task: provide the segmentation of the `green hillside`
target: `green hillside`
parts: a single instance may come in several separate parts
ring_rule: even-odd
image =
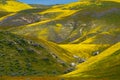
[[[115,1],[102,1],[99,3],[93,3],[89,2],[85,1],[87,2],[77,2],[69,4],[61,5],[56,5],[49,9],[39,12],[36,13],[42,16],[42,20],[34,23],[21,26],[18,27],[10,26],[13,27],[8,29],[16,34],[33,37],[37,39],[43,39],[57,43],[61,43],[60,46],[69,51],[74,55],[79,55],[80,57],[89,58],[92,56],[92,53],[97,51],[101,52],[105,49],[112,45],[112,44],[116,43],[120,41],[120,35],[119,37],[120,31],[119,21],[120,15],[119,17],[120,13],[120,3],[119,3]],[[3,19],[3,25],[7,24],[6,23],[5,21],[5,24]],[[81,45],[86,48],[84,48],[84,49],[79,45]],[[12,25],[11,24],[7,22],[8,25]],[[8,20],[11,21],[13,20]]]
[[[21,2],[20,2],[16,0],[0,0],[0,20],[1,20],[8,17],[9,16],[13,15],[17,12],[22,10],[31,9],[33,8],[29,5]]]
[[[39,76],[41,78],[37,80],[103,80],[119,80],[120,71],[120,61],[119,63],[120,51],[120,1],[116,0],[81,0],[77,2],[66,4],[47,6],[36,4],[32,4],[28,5],[14,0],[10,0],[5,3],[0,4],[0,34],[0,75],[7,76],[19,76],[23,77],[29,76],[33,77],[33,80],[36,80]],[[20,6],[13,7],[17,5]]]
[[[0,5],[0,11],[12,12],[16,12],[22,10],[28,9],[32,8],[32,7],[24,3],[16,1],[17,0],[1,0]]]
[[[98,36],[107,32],[108,34],[109,32],[108,37],[112,35],[109,34],[119,32],[119,25],[120,12],[119,7],[120,9],[120,3],[111,1],[102,1],[102,2],[98,4],[99,3],[81,2],[77,2],[69,4],[63,5],[53,6],[53,7],[49,9],[44,11],[40,11],[39,15],[42,16],[41,20],[38,20],[38,22],[32,23],[20,25],[21,26],[17,28],[13,28],[14,26],[15,25],[11,26],[13,31],[19,33],[17,34],[32,36],[34,36],[30,34],[34,32],[36,38],[40,38],[55,42],[60,43],[68,43],[70,42],[75,43],[79,43],[93,36]],[[2,25],[5,26],[7,21],[5,21],[6,19],[2,21]],[[11,25],[10,23],[15,24],[12,22],[10,22],[6,25]],[[45,29],[44,30],[44,31],[41,30]],[[114,35],[111,36],[113,36],[114,38]],[[116,31],[117,29],[118,31]]]
[[[120,43],[116,43],[116,44],[104,51],[99,55],[91,58],[89,60],[82,64],[78,65],[76,70],[72,72],[65,75],[63,76],[71,77],[75,77],[73,78],[78,77],[76,78],[80,77],[79,78],[87,79],[91,78],[96,79],[102,79],[115,80],[119,80],[120,76],[119,77],[120,71],[119,73],[120,67],[120,61],[119,63],[120,57],[119,59],[120,55]]]
[[[20,76],[37,75],[41,76],[48,75],[53,75],[63,74],[65,70],[70,68],[70,66],[65,61],[60,58],[55,54],[54,53],[55,49],[53,52],[48,51],[44,46],[38,43],[28,39],[25,39],[19,36],[12,34],[8,32],[4,32],[0,31],[0,75],[3,76]],[[57,50],[56,53],[58,53]],[[50,43],[49,44],[50,46]]]

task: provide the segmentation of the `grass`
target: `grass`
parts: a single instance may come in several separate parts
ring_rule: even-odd
[[[119,3],[110,1],[105,2],[104,0],[100,5],[87,2],[77,2],[69,4],[63,5],[54,6],[49,9],[40,12],[38,13],[44,17],[44,19],[38,22],[17,27],[17,28],[12,27],[10,30],[10,31],[13,30],[13,32],[23,35],[26,34],[29,36],[35,36],[31,34],[34,33],[36,38],[40,38],[38,37],[45,36],[42,38],[49,40],[50,37],[51,37],[53,42],[70,43],[68,42],[78,43],[83,41],[91,37],[91,35],[94,36],[100,33],[105,32],[109,32],[109,30],[113,27],[119,28],[119,10],[117,11],[109,12],[115,8],[115,9],[119,8]],[[57,29],[59,28],[55,28],[56,26],[56,24],[61,24],[62,26],[59,31]],[[54,27],[53,32],[56,36],[51,36],[52,34],[50,31],[51,27]],[[47,30],[47,31],[44,32],[45,33],[44,35],[42,30],[43,28]],[[58,42],[56,39],[57,36],[59,38],[57,39],[62,39]],[[86,24],[86,26],[82,26],[82,24]],[[81,28],[82,32],[82,33],[79,32]],[[76,27],[75,28],[75,23],[78,26]],[[99,15],[103,15],[101,16],[99,18]],[[104,15],[101,14],[105,13],[104,14]],[[82,41],[80,40],[83,39]],[[94,11],[93,9],[94,7]],[[72,23],[74,24],[71,24]],[[106,28],[107,27],[109,28]],[[93,34],[95,35],[92,35]]]
[[[28,9],[32,8],[32,7],[24,3],[18,2],[19,1],[10,0],[9,2],[8,0],[6,4],[0,4],[1,9],[8,12],[16,12],[22,10]]]
[[[70,51],[73,55],[77,55],[83,58],[87,59],[93,56],[93,52],[97,51],[101,52],[109,46],[108,44],[100,45],[102,44],[84,44],[80,43],[82,44],[64,44],[59,46],[63,48],[66,50]]]
[[[68,63],[72,63],[70,62],[74,61],[74,58],[73,58],[71,53],[68,51],[58,46],[56,43],[50,42],[40,38],[38,39],[36,39],[33,37],[26,36],[26,38],[31,39],[38,42],[43,46],[49,51],[52,53],[56,54],[59,58]]]
[[[49,50],[49,52],[47,49],[48,45],[43,45],[43,43],[41,42],[42,44],[34,42],[34,41],[28,39],[28,40],[25,39],[19,36],[12,34],[8,32],[2,32],[0,31],[0,63],[0,75],[3,76],[28,76],[32,75],[41,76],[47,75],[50,76],[50,75],[52,76],[60,74],[63,74],[66,69],[70,67],[65,61],[60,59],[59,56],[56,58],[52,55],[57,56],[58,52],[60,55],[59,51],[56,50],[56,53],[54,48],[53,50],[54,50],[53,52]],[[62,62],[64,62],[64,64],[64,65],[61,63]],[[59,62],[57,61],[60,60],[61,62]],[[54,46],[53,44],[53,46],[51,45],[53,48]],[[50,46],[50,42],[49,45]]]
[[[120,55],[120,46],[119,48],[120,43],[118,43],[109,48],[104,51],[100,54],[87,60],[85,63],[78,65],[76,70],[72,72],[65,75],[63,75],[68,77],[72,76],[75,77],[79,76],[81,79],[81,77],[86,78],[99,78],[97,79],[102,78],[104,78],[112,80],[117,79],[119,79],[119,67],[120,63],[119,62],[119,58],[118,58]],[[102,66],[103,65],[105,66]]]
[[[1,16],[0,21],[4,21],[7,17],[8,18],[12,16],[15,17],[16,15],[23,14],[15,18],[18,19],[22,16],[29,13],[37,15],[42,16],[41,20],[36,22],[21,25],[16,27],[14,26],[8,26],[13,23],[9,23],[9,25],[7,26],[3,26],[7,28],[0,27],[3,30],[7,30],[15,34],[19,35],[24,36],[24,38],[18,37],[17,38],[12,34],[1,32],[0,37],[0,39],[5,41],[1,41],[0,45],[4,47],[0,50],[1,54],[0,55],[3,56],[3,52],[5,54],[5,58],[0,58],[1,62],[0,63],[5,69],[5,71],[1,71],[0,72],[0,73],[4,76],[0,78],[13,80],[16,79],[26,79],[30,78],[34,80],[44,80],[42,79],[49,80],[61,80],[62,78],[66,80],[118,80],[120,77],[119,78],[120,71],[119,73],[120,68],[119,57],[120,57],[119,52],[120,54],[120,35],[119,37],[120,31],[120,25],[119,21],[120,15],[119,5],[120,5],[119,1],[115,0],[103,0],[98,3],[94,3],[86,1],[82,2],[76,2],[68,4],[51,6],[50,8],[46,9],[32,9],[28,5],[17,2],[12,1],[8,1],[8,4],[4,5],[0,4],[1,7],[3,11],[12,12],[14,13],[10,14],[1,14]],[[66,74],[62,74],[70,67],[71,62],[76,62],[76,59],[73,57],[76,56],[80,58],[85,59],[85,62],[78,64],[74,67],[74,71],[70,72]],[[17,77],[9,77],[11,66],[10,66],[11,62],[13,64],[12,67],[14,67],[13,71],[15,72],[18,71],[18,66],[22,67],[22,69],[20,73],[22,73],[26,71],[26,75],[25,76]],[[24,40],[26,37],[25,41],[29,42],[29,40],[31,40],[39,45],[39,47],[35,47],[30,44],[32,43],[28,43],[22,44],[25,42],[20,42],[20,44],[15,45],[11,46],[9,40],[13,42],[17,39],[19,41]],[[19,47],[24,50],[23,52],[24,56],[15,56],[19,54],[19,53],[16,48]],[[29,65],[25,58],[31,58],[28,60],[31,64],[32,62],[32,67],[30,69],[25,65]],[[32,49],[34,50],[34,54],[29,54],[28,56],[28,48]],[[36,58],[38,62],[34,63],[31,59]],[[98,51],[99,53],[97,56],[92,54]],[[18,8],[13,8],[13,7],[18,4],[22,4],[17,7]],[[63,64],[56,62],[60,60],[65,64]],[[16,65],[16,60],[18,61],[20,65]],[[57,59],[52,57],[57,55]],[[12,4],[14,5],[12,8],[11,5]],[[9,58],[10,62],[7,62]],[[21,8],[19,7],[25,7],[23,8],[19,9]],[[2,70],[2,68],[0,68],[0,70]],[[14,19],[9,20],[10,21]],[[32,75],[32,77],[29,76]],[[4,62],[5,64],[2,63]],[[6,66],[3,65],[8,65]]]

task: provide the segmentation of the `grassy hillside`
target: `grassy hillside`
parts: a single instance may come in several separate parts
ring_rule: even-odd
[[[86,1],[82,1],[84,2],[76,2],[68,4],[62,5],[56,5],[46,10],[36,9],[30,9],[21,11],[18,13],[11,16],[5,17],[7,18],[2,19],[0,25],[2,29],[3,27],[8,30],[20,35],[27,36],[34,38],[36,40],[46,40],[58,43],[63,43],[59,46],[67,50],[73,54],[78,55],[81,57],[87,58],[91,57],[93,53],[97,51],[101,52],[105,49],[112,45],[112,44],[116,43],[120,41],[120,35],[119,37],[120,31],[119,27],[120,9],[119,2],[115,1],[102,1],[98,3],[94,3]],[[66,43],[70,43],[71,44],[66,44]],[[84,49],[82,48],[85,47]],[[72,54],[71,57],[73,56]]]
[[[32,7],[24,3],[16,1],[17,0],[6,0],[6,2],[4,3],[0,3],[0,7],[1,11],[12,12],[16,12],[22,10],[28,9],[32,8]]]
[[[68,4],[58,5],[51,6],[50,8],[43,8],[38,5],[34,5],[39,7],[30,9],[32,8],[27,7],[24,9],[19,9],[20,7],[16,10],[12,11],[12,7],[8,10],[1,7],[2,13],[0,13],[2,17],[0,19],[0,29],[9,31],[13,33],[13,34],[5,32],[1,32],[0,35],[1,40],[0,43],[1,47],[0,51],[0,55],[4,57],[0,58],[3,62],[1,62],[0,71],[0,75],[14,75],[11,73],[18,71],[17,75],[23,75],[23,73],[26,75],[44,75],[46,76],[53,75],[56,77],[49,79],[54,80],[61,80],[61,78],[68,80],[95,80],[99,79],[118,80],[120,74],[119,70],[120,66],[119,60],[120,54],[119,56],[120,50],[120,22],[120,2],[117,0],[100,0],[96,1],[88,0],[84,0]],[[3,64],[3,63],[9,59],[11,60]],[[14,69],[11,69],[11,64],[13,65]],[[47,79],[43,77],[38,77],[41,79]],[[8,0],[8,4],[3,5],[11,5]],[[56,76],[54,75],[63,75],[61,76]],[[16,34],[20,36],[12,35]],[[25,61],[27,57],[27,62]],[[33,57],[35,59],[35,63],[34,61]],[[30,69],[27,67],[30,66]],[[25,37],[23,38],[19,36]],[[18,68],[20,65],[20,69]],[[16,2],[17,1],[11,1]],[[22,54],[21,52],[22,49]]]
[[[31,9],[33,8],[29,5],[21,2],[19,2],[15,0],[1,0],[0,3],[0,21],[5,18],[9,18],[7,17],[11,16],[17,12],[23,10],[27,9]]]
[[[16,14],[14,14],[10,16],[9,16],[5,19],[2,20],[0,24],[1,27],[6,28],[7,27],[8,28],[13,26],[16,27],[23,25],[29,24],[40,21],[41,20],[41,16],[37,14],[31,13],[25,13],[25,10],[24,12],[20,12]]]
[[[10,29],[8,30],[12,31],[17,34],[33,37],[37,39],[47,40],[58,43],[63,43],[59,46],[67,50],[73,54],[75,55],[79,55],[80,57],[89,58],[91,57],[93,53],[98,51],[101,52],[105,49],[112,45],[112,44],[116,43],[120,41],[120,35],[119,37],[120,32],[119,25],[120,11],[119,7],[120,8],[119,3],[115,1],[103,1],[99,3],[83,2],[77,2],[69,4],[61,5],[57,5],[47,10],[42,11],[38,13],[39,15],[43,16],[41,21],[31,24],[24,25],[16,28],[14,28],[14,26]],[[66,43],[70,43],[71,44],[66,44]],[[10,25],[10,24],[11,23],[7,24]]]
[[[37,22],[30,24],[32,23],[25,25],[27,24],[24,24],[21,26],[17,28],[12,28],[15,26],[11,26],[13,31],[19,34],[24,35],[32,36],[33,37],[45,39],[51,41],[58,43],[79,43],[90,38],[94,36],[99,37],[101,34],[106,36],[106,32],[109,38],[109,36],[113,37],[117,35],[109,35],[111,34],[119,32],[120,31],[115,31],[118,30],[120,26],[119,22],[120,14],[120,7],[119,5],[120,3],[112,1],[103,1],[99,3],[81,2],[77,2],[69,4],[63,5],[54,6],[51,8],[47,10],[39,12],[39,16],[40,14],[42,17],[42,19]],[[2,25],[3,24],[6,24],[3,19]],[[11,21],[8,25],[10,25]],[[34,35],[31,34],[34,33]],[[44,28],[44,32],[43,30]],[[37,36],[34,36],[35,35]]]
[[[96,79],[94,78],[99,79],[103,79],[114,80],[118,80],[120,77],[119,78],[120,71],[119,73],[120,67],[120,61],[119,63],[120,58],[119,60],[120,54],[120,43],[116,43],[116,44],[104,51],[99,55],[96,56],[89,59],[89,60],[82,64],[78,65],[76,70],[72,72],[65,75],[63,76],[72,77],[70,76],[75,77],[84,78],[86,79],[91,78]]]
[[[67,74],[65,74],[59,77],[14,77],[14,78],[12,77],[1,77],[1,79],[5,79],[7,80],[7,78],[11,79],[9,80],[14,80],[19,79],[17,80],[23,79],[23,80],[27,79],[38,80],[36,79],[41,80],[59,80],[63,79],[68,80],[105,80],[103,79],[108,80],[119,80],[120,76],[119,78],[120,71],[119,73],[120,67],[120,61],[119,63],[120,58],[119,60],[120,54],[120,43],[117,43],[115,44],[111,47],[107,49],[100,54],[96,56],[90,58],[90,59],[83,63],[78,65],[74,71]]]
[[[53,52],[47,50],[46,47],[48,46],[44,46],[38,43],[31,40],[28,40],[16,35],[12,34],[8,32],[4,32],[0,31],[0,75],[5,76],[20,76],[37,75],[41,76],[48,75],[53,75],[63,74],[66,70],[70,68],[69,64],[67,63],[63,60],[56,55],[58,54],[54,54],[55,52],[54,53],[55,49]],[[41,42],[43,45],[45,42],[44,43]],[[57,50],[56,53],[58,53]],[[50,47],[50,42],[49,45]]]
[[[83,58],[88,59],[93,56],[94,56],[95,51],[96,52],[100,52],[99,53],[103,51],[109,47],[111,45],[107,44],[102,44],[104,45],[100,44],[86,44],[80,43],[82,44],[60,44],[59,46],[66,50],[67,50],[73,54],[74,55],[76,55]]]

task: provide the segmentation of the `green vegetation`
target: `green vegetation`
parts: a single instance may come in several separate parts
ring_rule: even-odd
[[[57,57],[57,55],[53,53],[51,55],[51,52],[46,49],[46,48],[42,46],[38,43],[35,42],[31,40],[27,40],[19,36],[12,34],[8,32],[1,32],[0,30],[0,75],[7,76],[20,76],[37,75],[41,76],[48,75],[53,75],[63,74],[65,70],[69,68],[70,66],[65,62]]]
[[[17,25],[20,26],[16,28],[16,27],[14,28],[15,25],[11,26],[12,27],[10,30],[11,32],[11,30],[16,33],[23,35],[27,35],[36,38],[40,38],[44,39],[58,43],[79,43],[93,36],[99,36],[99,34],[102,34],[107,32],[111,34],[116,31],[112,31],[112,30],[119,29],[119,20],[120,16],[119,15],[120,11],[119,9],[120,7],[118,2],[107,1],[103,1],[99,4],[95,3],[83,2],[77,2],[69,4],[63,5],[58,5],[46,10],[40,11],[39,10],[35,12],[33,10],[29,11],[28,9],[29,15],[30,13],[38,15],[36,18],[40,16],[40,20],[36,21],[34,21],[35,19],[32,20],[35,22],[25,24],[21,23],[23,25]],[[3,24],[2,22],[3,27],[6,26],[8,26],[12,24],[14,24],[18,21],[11,21],[14,19],[8,20],[12,22],[7,23],[9,22],[5,19],[3,19]],[[61,27],[59,27],[59,32],[58,30],[58,26],[57,28],[56,24],[61,24]],[[19,13],[16,14],[12,16],[14,16],[19,15]],[[18,16],[20,17],[15,18],[18,19],[23,15]],[[26,15],[22,16],[26,19]],[[7,24],[7,25],[4,24],[8,23]],[[34,33],[34,35],[31,34]],[[45,31],[42,30],[44,29]],[[107,27],[109,28],[106,28]]]
[[[104,51],[99,55],[91,58],[89,60],[82,64],[78,65],[76,70],[72,72],[65,75],[63,76],[71,76],[69,77],[73,76],[74,78],[79,76],[79,77],[84,79],[84,78],[86,79],[91,78],[96,79],[94,78],[103,79],[114,80],[118,80],[120,78],[119,73],[120,75],[119,69],[120,71],[119,65],[120,67],[120,61],[119,63],[120,58],[119,60],[120,54],[120,43],[116,43],[116,44]]]
[[[84,0],[68,4],[48,6],[33,4],[30,6],[26,4],[17,1],[11,0],[3,4],[0,3],[0,33],[0,75],[3,75],[3,79],[9,76],[20,76],[26,79],[30,75],[32,80],[48,80],[47,78],[54,80],[103,80],[119,80],[120,70],[120,40],[120,1],[116,0]],[[13,7],[19,4],[22,6]],[[8,78],[12,80],[12,77]],[[12,3],[14,6],[11,6]]]
[[[19,2],[15,0],[0,0],[1,1],[3,2],[0,2],[0,9],[4,11],[11,12],[16,12],[21,10],[28,9],[32,8],[32,7],[24,3]]]

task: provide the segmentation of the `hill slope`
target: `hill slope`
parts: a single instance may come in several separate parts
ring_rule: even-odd
[[[33,8],[29,5],[15,0],[1,0],[0,3],[0,20],[5,19],[3,18],[8,18],[10,16],[14,15],[16,12],[27,9],[31,9]]]
[[[119,73],[120,67],[120,61],[119,63],[120,57],[119,59],[120,55],[120,43],[118,43],[116,44],[102,52],[102,53],[96,56],[89,59],[87,59],[89,60],[77,66],[77,69],[74,71],[63,76],[73,77],[86,78],[86,79],[91,78],[95,79],[94,78],[98,79],[96,78],[100,79],[98,78],[103,79],[101,78],[105,79],[114,80],[118,80],[120,77],[119,78],[120,71]]]
[[[32,47],[33,50],[35,50],[35,53],[39,54],[39,52],[43,51],[44,53],[42,60],[45,55],[45,61],[41,61],[38,57],[42,57],[40,56],[33,55],[36,59],[37,57],[40,62],[36,63],[35,70],[36,70],[40,71],[37,65],[40,65],[40,63],[43,63],[43,65],[39,66],[45,73],[46,75],[51,74],[49,75],[54,75],[50,72],[56,73],[57,70],[57,74],[67,73],[69,73],[62,76],[63,77],[73,80],[82,80],[92,78],[92,80],[96,79],[103,78],[114,80],[115,79],[119,79],[119,75],[120,73],[118,72],[120,67],[119,59],[120,47],[120,34],[120,2],[116,0],[98,0],[98,2],[92,2],[88,0],[84,1],[76,2],[68,4],[61,5],[57,5],[53,6],[48,9],[43,9],[39,8],[33,9],[22,10],[14,14],[3,17],[0,20],[0,29],[9,31],[15,34],[17,34],[23,36],[27,39],[33,40],[41,46],[41,48],[35,48],[29,44],[25,44],[24,46],[22,42],[21,41],[22,47],[20,44],[17,46],[21,46],[24,50],[25,55],[25,59],[28,55],[27,54],[27,47]],[[12,55],[12,52],[13,52],[17,52],[15,48],[14,47],[12,51],[10,46],[6,46],[6,41],[5,43],[3,39],[1,45],[5,45],[4,49],[8,50]],[[19,58],[20,58],[20,62],[24,62],[24,59],[18,56],[17,60]],[[7,38],[1,35],[1,39],[5,38],[7,41]],[[45,64],[46,60],[51,62]],[[2,74],[8,71],[10,67],[9,67],[7,71],[3,71],[3,73]],[[48,64],[49,64],[53,65],[49,68]],[[30,69],[31,70],[25,68],[25,70],[30,71],[32,70]],[[41,75],[36,73],[36,74],[30,74],[32,75]],[[47,53],[47,57],[50,59],[46,59],[46,55]],[[10,53],[6,52],[4,53],[8,54]],[[5,65],[10,65],[6,63]],[[30,75],[28,72],[27,75]],[[9,35],[5,35],[7,36],[9,37]],[[29,55],[29,57],[33,57]],[[105,65],[104,67],[101,65]],[[10,36],[10,37],[15,38],[11,36]],[[72,72],[70,71],[75,70]],[[14,53],[17,54],[19,53]]]
[[[11,12],[16,12],[22,10],[28,9],[32,8],[32,7],[24,3],[16,1],[17,0],[5,0],[5,3],[0,3],[0,10],[1,8],[0,12],[2,9],[2,11]]]
[[[54,50],[52,53],[45,48],[46,47],[38,43],[31,40],[27,40],[19,36],[12,34],[8,32],[1,32],[0,30],[0,75],[7,76],[18,76],[37,75],[42,75],[40,76],[49,75],[54,75],[63,74],[66,69],[70,68],[69,64],[67,63],[54,53]],[[56,53],[58,53],[57,50]],[[43,42],[42,44],[44,44]],[[50,43],[49,44],[50,46]]]
[[[48,10],[42,11],[39,13],[42,17],[42,20],[39,21],[31,24],[25,24],[17,28],[13,28],[15,26],[12,26],[12,29],[15,32],[22,35],[27,34],[28,36],[32,36],[33,31],[36,36],[33,37],[45,39],[51,41],[58,43],[79,43],[89,38],[89,37],[98,36],[99,38],[99,35],[107,32],[110,33],[109,35],[108,33],[108,39],[110,35],[111,34],[118,32],[120,26],[119,22],[120,14],[120,3],[112,1],[103,1],[100,3],[81,2],[70,3],[72,4],[70,4],[54,6]],[[2,23],[2,27],[4,27],[4,23],[5,25],[6,23],[3,19]],[[10,24],[9,22],[8,27]],[[44,30],[44,31],[41,30],[45,29]],[[116,33],[115,37],[117,35]],[[113,37],[115,36],[113,35],[112,35]],[[112,43],[114,41],[113,39]],[[12,22],[12,19],[11,20]]]
[[[23,36],[29,36],[30,38],[34,38],[35,41],[39,41],[39,40],[44,42],[44,40],[47,41],[45,40],[51,41],[56,43],[60,43],[58,48],[60,48],[61,47],[70,52],[70,55],[67,55],[67,58],[62,58],[63,57],[62,55],[58,53],[59,54],[62,59],[66,59],[69,57],[70,60],[74,59],[74,55],[87,59],[94,55],[92,54],[95,52],[99,52],[99,53],[103,51],[114,44],[120,41],[120,35],[119,37],[120,31],[119,21],[120,15],[120,3],[116,1],[102,1],[98,3],[94,3],[86,1],[82,1],[84,2],[77,2],[63,5],[59,5],[53,6],[50,8],[46,10],[36,9],[38,10],[32,9],[24,10],[17,13],[16,14],[5,18],[0,21],[0,28],[4,28],[10,31]],[[54,47],[50,48],[54,51]],[[46,45],[48,45],[47,42]]]

